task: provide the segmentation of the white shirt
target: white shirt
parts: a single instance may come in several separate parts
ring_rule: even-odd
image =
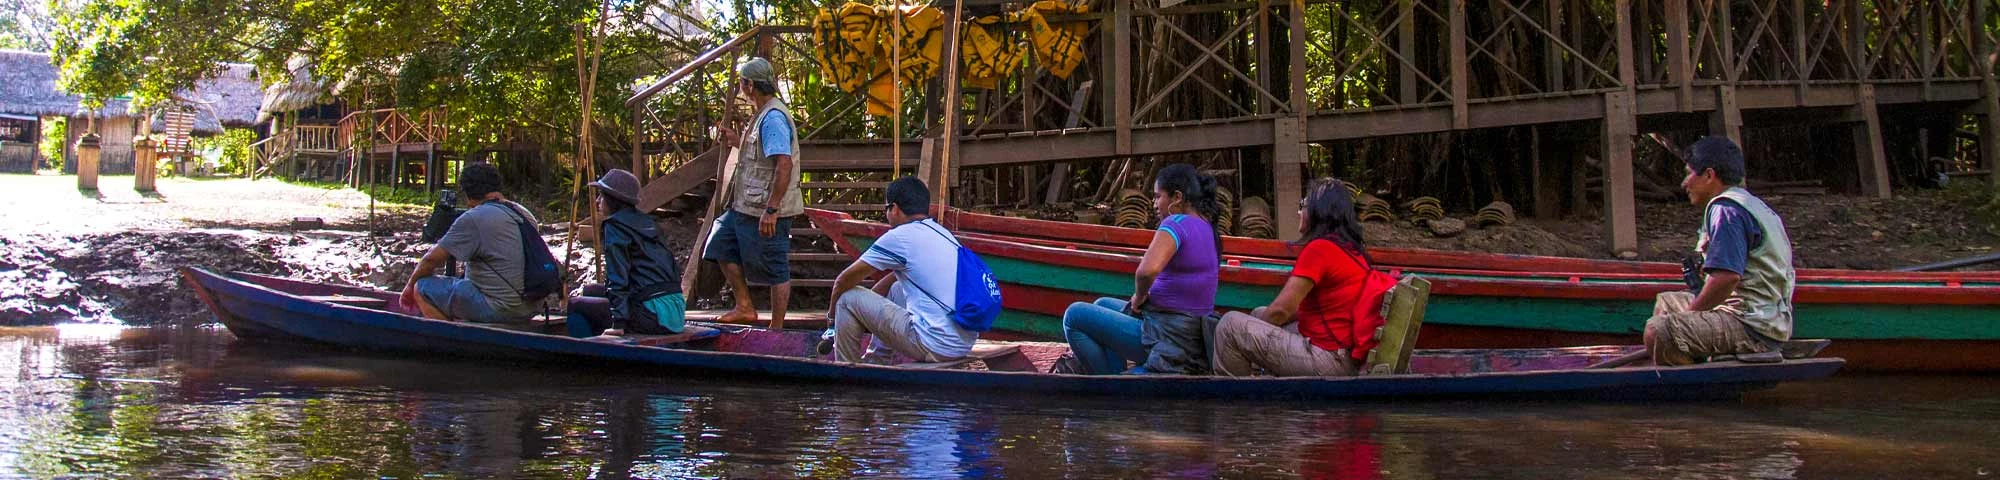
[[[881,237],[861,256],[860,260],[877,269],[892,272],[900,276],[889,298],[903,307],[912,317],[920,342],[933,352],[946,357],[960,357],[968,355],[977,338],[977,333],[962,328],[949,317],[947,305],[955,304],[957,257],[957,244],[947,237],[949,232],[930,218],[895,227]]]

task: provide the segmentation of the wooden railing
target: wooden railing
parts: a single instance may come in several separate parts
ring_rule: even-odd
[[[379,109],[353,112],[340,119],[337,148],[344,150],[350,148],[356,143],[364,141],[372,145],[389,145],[413,143],[427,143],[442,144],[448,140],[449,132],[448,114],[442,109],[428,109],[412,117],[397,109]],[[357,132],[364,133],[367,137],[357,138]]]
[[[329,125],[297,125],[283,131],[278,134],[251,144],[254,163],[251,168],[253,178],[267,166],[299,154],[310,154],[331,155],[340,151],[336,127]]]

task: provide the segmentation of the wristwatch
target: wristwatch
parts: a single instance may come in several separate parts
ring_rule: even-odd
[[[780,209],[769,207],[768,206],[765,210],[766,215],[767,214],[775,214]]]

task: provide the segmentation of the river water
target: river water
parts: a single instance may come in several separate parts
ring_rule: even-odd
[[[0,331],[0,477],[221,478],[493,478],[874,477],[1147,478],[1280,477],[1433,479],[1438,478],[1993,478],[2000,473],[2000,377],[1846,376],[1754,393],[1741,402],[1648,404],[1533,402],[1318,403],[1077,398],[848,388],[675,378],[578,366],[532,366],[240,342],[218,328],[135,328],[73,325]]]

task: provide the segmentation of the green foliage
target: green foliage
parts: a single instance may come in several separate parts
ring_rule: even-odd
[[[204,157],[213,157],[218,163],[217,173],[225,175],[245,175],[254,155],[250,145],[257,140],[255,132],[245,129],[227,129],[221,134],[209,137],[196,137],[192,139],[191,149]]]
[[[52,117],[43,119],[38,148],[43,158],[48,162],[52,169],[60,171],[64,168],[65,158],[65,147],[64,143],[67,137],[67,118]]]

